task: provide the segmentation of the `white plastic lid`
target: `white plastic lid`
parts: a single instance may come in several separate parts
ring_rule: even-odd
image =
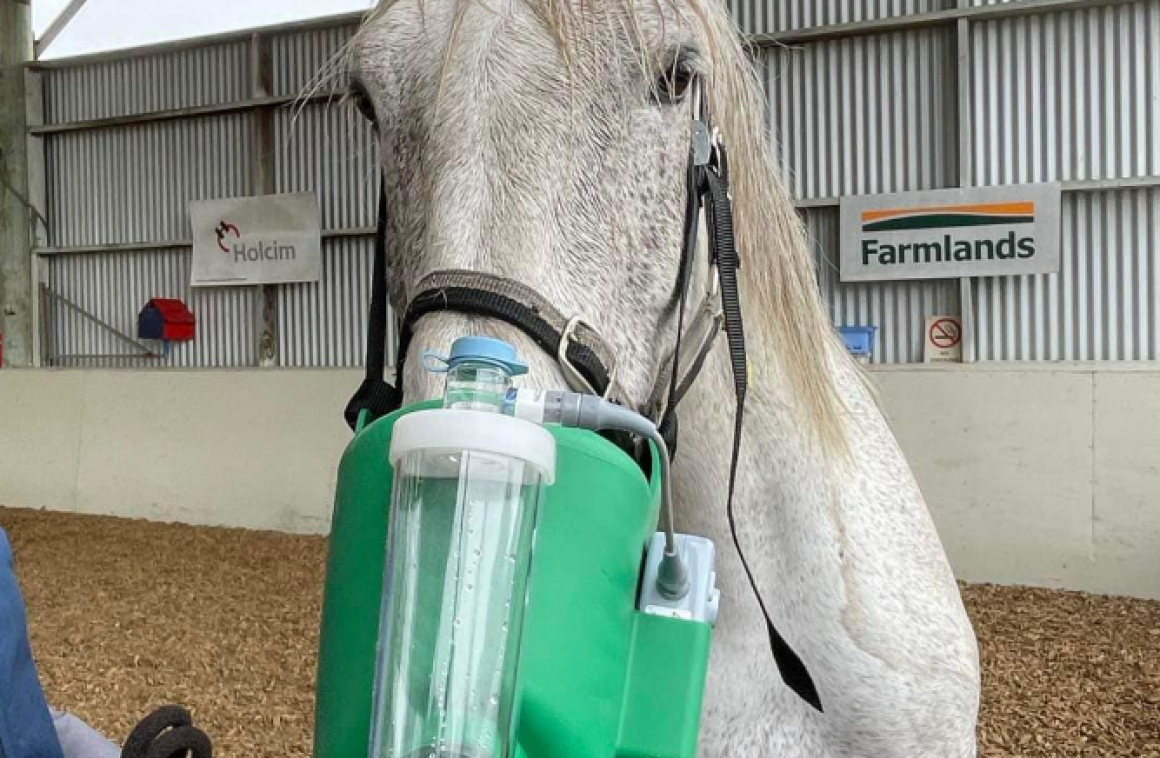
[[[554,483],[556,464],[556,446],[554,437],[545,429],[533,423],[501,414],[483,411],[450,409],[435,409],[409,413],[397,420],[393,428],[389,457],[393,466],[412,451],[456,453],[463,451],[485,452],[509,456],[531,465],[541,472],[545,485]]]

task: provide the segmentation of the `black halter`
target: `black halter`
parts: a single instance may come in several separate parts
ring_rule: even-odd
[[[461,270],[441,270],[424,277],[419,284],[419,293],[408,305],[399,330],[395,385],[389,385],[383,380],[384,353],[386,328],[385,239],[385,194],[380,192],[378,234],[375,255],[368,340],[366,377],[346,407],[345,418],[353,430],[363,409],[368,411],[372,421],[401,407],[404,365],[417,322],[426,315],[441,312],[453,312],[495,319],[516,327],[550,355],[556,356],[578,389],[607,397],[612,387],[614,363],[612,353],[592,328],[579,319],[568,319],[533,289],[513,280],[481,272]]]
[[[372,421],[401,407],[404,364],[417,320],[435,312],[453,312],[496,319],[516,327],[558,360],[573,384],[607,398],[614,390],[614,357],[594,330],[576,319],[565,319],[549,302],[532,289],[503,278],[478,272],[438,271],[424,279],[406,309],[400,326],[394,386],[384,381],[387,318],[386,257],[387,211],[385,189],[380,189],[365,378],[345,409],[346,422],[354,429],[365,410]],[[712,130],[699,90],[696,86],[687,174],[687,196],[683,247],[677,283],[678,325],[666,401],[660,410],[660,429],[675,456],[677,437],[677,407],[699,372],[712,343],[711,338],[693,359],[690,371],[678,379],[686,296],[692,277],[701,215],[705,213],[711,267],[717,270],[723,320],[729,348],[736,403],[734,435],[726,508],[732,539],[767,624],[771,649],[783,681],[808,704],[821,711],[820,696],[803,662],[774,627],[742,549],[735,524],[733,502],[748,378],[744,333],[737,273],[740,263],[734,240],[727,152]]]

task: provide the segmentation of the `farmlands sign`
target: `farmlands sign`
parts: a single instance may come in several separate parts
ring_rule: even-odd
[[[946,190],[902,194],[846,197],[841,200],[841,277],[843,281],[945,278],[1047,273],[1059,271],[1060,190],[1058,185],[1024,185],[1020,186]]]

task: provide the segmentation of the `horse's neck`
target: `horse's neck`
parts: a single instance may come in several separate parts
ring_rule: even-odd
[[[823,458],[798,414],[790,404],[792,396],[787,379],[763,357],[750,355],[750,389],[746,402],[742,451],[737,478],[736,506],[739,525],[744,520],[743,535],[757,534],[759,525],[782,527],[773,531],[783,535],[798,522],[785,521],[798,512],[809,514],[809,520],[833,523],[831,495],[844,484],[833,476],[834,462]],[[732,380],[726,347],[723,339],[713,352],[695,386],[679,409],[681,434],[675,471],[695,487],[681,489],[679,494],[686,508],[682,516],[716,533],[727,528],[723,516],[735,412]],[[843,385],[843,395],[847,402],[861,400],[859,388]],[[851,444],[859,445],[858,435],[851,435]]]
[[[751,388],[745,411],[744,443],[738,472],[735,511],[738,535],[775,624],[803,657],[833,709],[850,717],[826,721],[872,741],[873,718],[908,718],[930,705],[923,699],[939,696],[969,715],[977,697],[977,652],[958,592],[924,502],[900,450],[866,387],[850,367],[837,380],[847,407],[852,461],[843,466],[827,459],[811,441],[811,432],[789,405],[788,381],[759,356],[752,356]],[[709,537],[717,544],[722,604],[718,635],[722,661],[734,659],[732,676],[753,678],[747,685],[766,692],[772,707],[785,707],[785,692],[768,669],[753,668],[754,654],[769,662],[762,621],[732,543],[724,507],[734,418],[727,352],[721,344],[679,412],[682,431],[675,468],[678,528]],[[941,718],[942,708],[913,718]],[[905,687],[909,702],[898,701],[898,686]],[[892,707],[909,713],[885,713]]]
[[[819,591],[832,596],[825,601],[827,605],[839,600],[843,582],[837,557],[843,549],[845,513],[841,513],[839,492],[846,485],[832,476],[831,464],[814,448],[798,414],[789,405],[789,384],[758,356],[752,356],[750,390],[746,403],[743,442],[738,468],[734,508],[739,537],[765,595],[781,596],[778,586],[791,582],[813,588],[807,593],[815,599]],[[697,384],[679,410],[681,432],[675,469],[679,528],[691,532],[713,538],[726,568],[724,577],[732,577],[737,567],[725,510],[735,408],[726,346],[718,345]],[[746,605],[752,605],[747,586],[723,587],[726,596]]]

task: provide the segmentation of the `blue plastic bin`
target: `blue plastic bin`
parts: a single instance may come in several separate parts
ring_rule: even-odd
[[[877,326],[842,326],[837,328],[842,336],[848,350],[852,355],[868,357],[872,354],[875,334],[878,328]]]

